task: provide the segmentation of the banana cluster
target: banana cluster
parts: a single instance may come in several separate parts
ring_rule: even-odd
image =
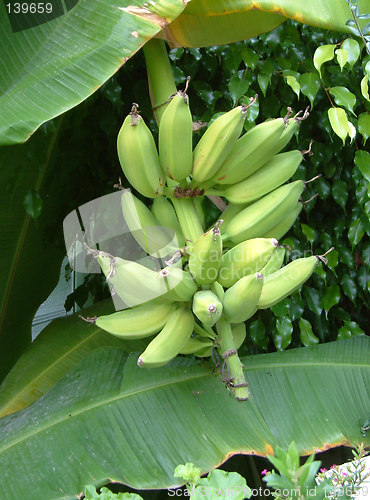
[[[126,178],[140,194],[153,199],[151,209],[130,192],[122,191],[122,211],[124,220],[140,246],[149,256],[169,257],[161,268],[152,268],[96,250],[96,255],[111,289],[128,307],[111,315],[95,318],[96,325],[121,339],[148,339],[147,347],[138,359],[138,366],[149,368],[163,366],[179,354],[192,354],[199,357],[206,357],[218,352],[230,372],[227,386],[233,390],[237,399],[246,400],[249,394],[237,352],[246,337],[245,321],[253,316],[257,310],[270,307],[294,292],[310,277],[322,257],[313,256],[296,260],[282,267],[286,250],[277,243],[292,226],[303,207],[300,198],[305,188],[305,182],[301,180],[287,183],[297,170],[304,154],[297,150],[282,152],[298,129],[300,121],[308,116],[307,109],[302,118],[299,113],[293,117],[290,109],[286,117],[267,120],[241,135],[248,106],[241,105],[223,114],[211,123],[193,150],[192,117],[186,92],[181,90],[170,98],[159,125],[158,146],[135,105],[119,131],[117,143],[119,160]],[[204,227],[205,216],[202,206],[203,196],[221,196],[228,204],[221,217],[209,228]]]

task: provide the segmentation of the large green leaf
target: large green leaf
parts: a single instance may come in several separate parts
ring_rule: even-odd
[[[154,6],[149,2],[141,0],[79,0],[78,4],[65,14],[44,24],[14,33],[11,28],[4,2],[0,3],[0,28],[1,36],[0,57],[2,69],[0,73],[0,144],[10,144],[24,141],[44,122],[75,106],[88,97],[125,63],[142,45],[182,11],[185,6],[183,0],[157,0]]]
[[[92,350],[104,346],[112,346],[121,347],[128,351],[138,350],[147,344],[143,341],[124,341],[105,332],[93,324],[84,322],[80,316],[88,317],[98,315],[108,314],[114,311],[113,302],[109,299],[70,316],[53,320],[39,335],[29,348],[17,361],[0,386],[0,417],[20,410],[30,405],[50,389],[61,377],[67,373],[86,357]]]
[[[240,453],[265,455],[271,453],[277,444],[285,448],[294,440],[301,454],[344,444],[354,444],[364,440],[361,434],[361,426],[368,417],[369,399],[369,339],[362,336],[337,342],[276,353],[248,357],[243,360],[252,395],[250,401],[241,403],[232,398],[215,372],[206,364],[184,358],[176,360],[166,367],[153,370],[139,369],[136,364],[137,356],[126,357],[123,350],[111,347],[94,350],[75,370],[64,377],[46,394],[30,407],[0,420],[0,431],[3,438],[0,450],[0,488],[11,498],[21,498],[25,490],[29,500],[44,498],[74,499],[88,482],[101,485],[110,480],[124,483],[136,488],[166,488],[180,484],[173,477],[174,466],[186,462],[194,462],[205,472],[217,466],[233,454]]]
[[[198,47],[223,44],[242,40],[256,36],[263,32],[269,31],[279,25],[287,18],[294,19],[302,23],[327,29],[348,32],[348,28],[345,25],[346,21],[352,17],[350,9],[345,0],[332,0],[328,3],[321,0],[313,0],[305,2],[299,2],[295,0],[242,0],[192,0],[187,6],[181,15],[165,28],[159,35],[165,37],[174,46],[183,46]],[[370,0],[359,0],[359,8],[361,13],[367,13],[370,9]]]
[[[0,381],[2,379],[22,351],[31,341],[31,326],[33,317],[38,307],[47,297],[57,283],[59,275],[59,267],[63,257],[63,247],[55,245],[55,229],[53,224],[56,208],[64,196],[61,183],[50,177],[50,171],[55,158],[55,148],[58,138],[61,120],[56,124],[51,122],[37,133],[27,144],[0,148],[1,181],[0,192],[0,364]],[[43,205],[40,216],[35,220],[27,213],[24,204],[27,195],[36,198],[41,195]]]

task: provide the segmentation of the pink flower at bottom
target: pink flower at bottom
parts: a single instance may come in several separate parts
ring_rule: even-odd
[[[262,470],[261,475],[264,476],[267,474],[268,474],[268,470],[267,469],[263,469],[265,470]]]
[[[326,468],[322,468],[321,467],[320,472],[323,473],[327,472],[327,469]]]

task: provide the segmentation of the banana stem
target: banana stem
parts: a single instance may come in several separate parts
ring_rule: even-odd
[[[216,325],[220,347],[222,357],[226,363],[232,384],[235,396],[238,401],[246,401],[249,397],[249,392],[248,385],[245,379],[243,368],[243,366],[240,360],[234,345],[232,334],[231,324],[222,316]]]
[[[158,125],[164,111],[167,106],[169,97],[173,94],[177,92],[172,70],[165,45],[163,40],[152,38],[143,47],[143,51],[147,69],[149,85],[149,91],[153,109]]]
[[[191,247],[191,244],[195,243],[203,234],[203,229],[198,217],[194,203],[192,198],[177,198],[173,197],[172,200],[180,225],[182,231],[184,236],[187,241],[187,245]]]

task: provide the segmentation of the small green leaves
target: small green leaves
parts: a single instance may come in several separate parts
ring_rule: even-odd
[[[327,314],[331,308],[335,305],[339,303],[341,297],[340,290],[339,286],[336,284],[329,286],[326,290],[322,300],[323,306],[326,313]]]
[[[191,500],[210,500],[217,497],[221,491],[228,492],[227,497],[231,500],[242,500],[245,498],[250,498],[252,494],[251,490],[247,485],[245,478],[236,472],[229,472],[218,469],[211,471],[207,477],[199,480],[195,490],[191,492]]]
[[[370,155],[367,151],[360,150],[356,151],[354,162],[361,172],[361,173],[365,179],[369,182],[370,182]]]
[[[331,95],[333,95],[335,102],[338,106],[342,106],[346,108],[350,113],[355,114],[353,109],[356,104],[356,96],[345,87],[341,86],[337,86],[336,87],[332,87],[329,91]]]
[[[360,48],[358,43],[355,39],[348,38],[342,43],[341,48],[347,52],[347,60],[348,64],[352,67],[355,63],[360,55]]]
[[[351,224],[348,233],[348,238],[352,246],[353,247],[357,245],[362,239],[365,233],[365,232],[362,225],[361,219],[355,219]]]
[[[365,75],[362,79],[360,84],[361,92],[364,97],[367,101],[370,101],[369,91],[368,88],[369,76],[367,75]]]
[[[233,101],[233,105],[235,106],[237,102],[244,93],[248,90],[250,83],[247,79],[243,78],[238,75],[234,75],[230,80],[228,87],[231,96]]]
[[[300,337],[301,341],[304,346],[310,346],[319,343],[319,339],[317,338],[313,332],[311,323],[308,321],[302,318],[301,317],[299,321]]]
[[[197,483],[200,479],[201,469],[197,467],[192,463],[186,463],[185,465],[181,464],[176,467],[174,473],[174,477],[178,477],[183,479],[188,483],[192,485]]]
[[[349,297],[352,302],[354,302],[357,295],[357,286],[354,280],[349,275],[345,275],[342,277],[341,284],[344,292],[347,297]]]
[[[337,204],[339,204],[344,211],[345,211],[345,206],[348,199],[348,189],[347,185],[343,180],[339,179],[337,180],[336,180],[332,188],[332,195]]]
[[[261,320],[260,318],[252,323],[251,324],[249,328],[249,332],[252,342],[256,345],[262,347],[266,349],[268,345],[268,337],[266,336],[266,332],[264,324]]]
[[[344,49],[341,48],[336,50],[335,53],[337,60],[338,63],[341,69],[342,72],[343,70],[343,68],[347,62],[348,58],[348,52]]]
[[[301,223],[302,232],[303,232],[307,239],[311,244],[315,241],[315,230],[309,226],[303,223]]]
[[[370,135],[370,113],[362,113],[358,118],[358,129],[359,133],[363,136],[363,145],[365,145],[367,140]]]
[[[274,334],[274,342],[276,349],[280,351],[284,350],[288,347],[291,342],[292,338],[293,326],[290,318],[286,317],[284,318],[276,320],[276,330],[277,330]]]
[[[300,80],[300,85],[302,94],[306,96],[310,101],[312,107],[316,96],[321,84],[319,79],[316,73],[312,72],[310,73],[305,73],[301,75]]]
[[[331,44],[327,44],[329,45],[323,45],[317,48],[314,54],[314,58],[313,59],[315,68],[317,69],[320,75],[321,78],[322,76],[321,71],[321,67],[324,63],[333,59],[334,57],[334,50],[336,46],[337,45]]]
[[[300,89],[300,85],[295,76],[289,75],[286,78],[287,83],[293,90],[296,94],[299,99]]]
[[[89,485],[85,487],[84,495],[85,500],[93,500],[97,499],[102,500],[142,500],[142,496],[132,493],[127,493],[129,492],[115,494],[106,487],[101,488],[100,493],[101,494],[97,493],[95,486]]]
[[[310,310],[318,316],[320,316],[322,311],[321,296],[317,290],[311,287],[305,286],[303,289],[303,294],[308,306]]]
[[[36,221],[37,219],[40,215],[42,210],[43,202],[43,201],[39,193],[34,190],[29,190],[25,196],[24,201],[24,206],[27,214],[29,215]]]
[[[333,130],[342,140],[344,145],[346,139],[348,135],[351,137],[353,133],[350,126],[346,113],[342,108],[333,107],[328,110],[328,115],[331,126]]]
[[[340,328],[338,333],[337,340],[345,339],[349,338],[353,336],[364,335],[364,331],[360,328],[358,324],[352,321],[344,321],[344,325]]]
[[[191,462],[184,465],[178,465],[175,470],[174,477],[179,477],[185,479],[188,492],[187,496],[191,496],[192,500],[210,499],[219,496],[220,491],[228,492],[228,496],[233,500],[241,500],[250,498],[252,493],[245,480],[241,475],[235,472],[229,472],[218,469],[215,469],[209,473],[207,477],[200,478],[201,469],[196,467]]]

